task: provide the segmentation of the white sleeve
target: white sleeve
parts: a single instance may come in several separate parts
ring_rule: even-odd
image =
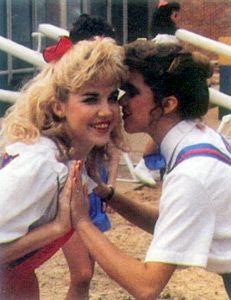
[[[215,213],[213,205],[211,204],[209,195],[204,188],[196,179],[189,176],[177,174],[176,176],[169,174],[163,187],[163,193],[161,197],[160,208],[160,215],[155,227],[153,239],[146,255],[146,261],[158,261],[171,263],[186,266],[200,266],[205,267],[207,263],[208,255],[215,227]]]
[[[26,153],[18,156],[6,166],[0,170],[0,243],[8,242],[18,238],[26,234],[30,225],[41,218],[55,196],[58,188],[57,179],[61,173],[66,174],[66,168],[63,164],[63,169],[58,171],[54,164],[59,162],[46,160],[48,159],[42,155]]]

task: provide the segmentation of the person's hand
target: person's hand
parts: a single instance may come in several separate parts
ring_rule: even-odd
[[[106,207],[105,211],[110,214],[114,213],[116,211],[114,209],[109,206],[106,206]]]
[[[78,223],[82,220],[90,220],[89,217],[89,200],[87,186],[82,184],[82,180],[81,177],[83,169],[83,162],[81,161],[77,161],[75,165],[75,169],[74,176],[72,180],[71,211],[71,216],[72,224],[73,228],[77,229],[78,225]]]
[[[72,227],[71,220],[71,204],[72,186],[72,182],[74,177],[75,179],[75,174],[76,162],[74,161],[71,166],[68,176],[67,180],[60,194],[59,195],[58,210],[57,215],[54,221],[58,229],[59,230],[64,234],[69,231]]]

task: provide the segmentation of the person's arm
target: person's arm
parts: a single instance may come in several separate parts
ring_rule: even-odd
[[[71,228],[70,210],[71,190],[71,184],[72,172],[74,171],[74,167],[72,167],[69,176],[65,185],[59,197],[59,203],[58,212],[56,218],[51,222],[47,224],[41,226],[29,232],[24,236],[14,241],[0,244],[0,264],[8,263],[25,255],[46,245],[67,233]]]
[[[76,186],[72,193],[72,199],[71,203],[72,209],[72,222],[73,226],[77,231],[88,250],[101,267],[108,275],[137,299],[142,300],[150,300],[156,299],[167,283],[176,267],[175,265],[168,264],[157,262],[142,262],[130,257],[122,252],[111,243],[91,222],[88,215],[88,203],[85,191],[85,196],[81,184],[81,180],[77,177],[73,179]],[[119,201],[113,201],[119,203],[123,203],[123,197],[117,195],[116,198]],[[128,199],[125,206],[130,207],[131,202]],[[74,192],[78,189],[78,193]]]
[[[158,218],[159,213],[158,209],[150,205],[146,204],[130,199],[119,193],[116,190],[113,197],[106,202],[111,207],[126,219],[149,233],[153,234],[154,227],[156,222]],[[110,187],[103,183],[94,190],[101,198],[105,198],[109,195],[110,191]]]
[[[110,157],[107,168],[108,170],[108,177],[107,184],[113,186],[115,189],[116,185],[116,181],[118,174],[119,165],[120,157],[120,151],[116,147],[109,144],[110,148],[109,147],[110,153]],[[106,206],[106,212],[111,213],[115,212],[114,211],[113,208],[107,205]]]
[[[111,157],[109,161],[108,168],[108,184],[114,186],[114,188],[116,184],[116,180],[118,173],[119,164],[120,158],[120,151],[116,148],[112,146],[111,147]]]
[[[11,262],[25,255],[46,245],[58,238],[66,233],[55,221],[54,222],[44,225],[32,230],[24,236],[12,242],[0,244],[0,264],[3,264]]]
[[[117,192],[115,192],[112,198],[106,201],[107,205],[108,205],[116,211],[123,217],[137,226],[150,233],[152,233],[156,222],[158,218],[158,209],[153,207],[154,206],[144,204],[140,202],[132,200],[128,198]],[[106,199],[110,193],[112,188],[108,185],[102,182],[99,172],[91,166],[90,172],[91,176],[98,185],[93,191],[102,199]]]
[[[108,275],[137,299],[155,299],[160,293],[168,282],[176,267],[175,265],[167,264],[159,262],[142,262],[133,258],[128,256],[116,247],[93,225],[89,219],[80,218],[82,220],[76,222],[75,227],[81,238],[91,255]],[[73,217],[76,221],[75,215]]]

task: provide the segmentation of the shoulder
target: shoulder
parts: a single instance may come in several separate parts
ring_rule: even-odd
[[[4,173],[7,172],[15,172],[15,174],[21,174],[24,178],[29,176],[30,177],[33,175],[38,176],[41,172],[45,178],[53,174],[55,174],[62,178],[66,177],[68,169],[66,165],[62,162],[58,161],[58,150],[54,142],[49,139],[45,138],[40,138],[38,141],[32,144],[27,144],[20,142],[15,143],[10,145],[6,147],[6,153],[15,157],[7,166],[7,168],[3,168]]]
[[[34,154],[44,154],[47,156],[55,156],[55,154],[59,152],[56,145],[51,139],[43,137],[40,137],[39,139],[34,142],[30,143],[20,142],[16,142],[6,146],[5,151],[6,149],[6,152],[12,155],[19,154],[27,153]]]
[[[157,44],[170,44],[168,43],[174,44],[178,44],[180,43],[178,39],[177,39],[175,35],[165,34],[159,34],[153,39],[151,40]]]

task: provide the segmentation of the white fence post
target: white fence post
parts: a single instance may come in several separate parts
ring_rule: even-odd
[[[176,37],[180,40],[187,42],[195,46],[203,49],[210,52],[229,57],[231,57],[231,46],[225,44],[202,36],[183,29],[180,29],[176,31]]]
[[[41,53],[35,52],[35,51],[28,48],[10,40],[0,36],[0,50],[1,50],[19,58],[20,59],[38,67],[40,67],[44,66],[45,62],[43,58]]]
[[[19,92],[9,91],[1,89],[0,90],[0,98],[1,100],[12,104],[15,103],[15,102],[19,96],[20,94]]]
[[[44,35],[52,39],[57,40],[58,40],[60,36],[69,36],[69,32],[66,30],[56,26],[49,24],[40,24],[38,28],[38,31]]]

